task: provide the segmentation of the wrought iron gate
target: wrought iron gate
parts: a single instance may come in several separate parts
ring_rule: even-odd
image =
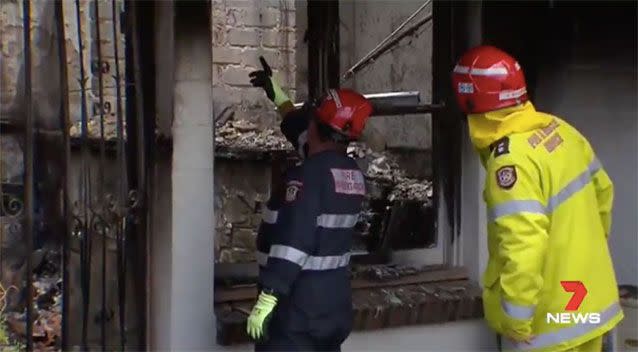
[[[2,113],[2,160],[1,267],[0,305],[3,327],[0,331],[0,344],[33,350],[67,350],[75,347],[84,350],[106,350],[143,349],[145,342],[146,277],[144,269],[135,268],[138,259],[146,255],[146,232],[147,194],[145,178],[145,124],[140,108],[140,77],[136,73],[136,36],[128,5],[122,0],[60,0],[46,2],[22,0],[12,2],[21,8],[23,47],[21,79],[16,84],[23,87],[15,97],[17,109]],[[55,96],[55,114],[46,115],[38,98]],[[42,41],[52,38],[47,47],[58,55],[42,59]],[[37,71],[46,60],[49,69]],[[56,89],[42,88],[47,85]]]

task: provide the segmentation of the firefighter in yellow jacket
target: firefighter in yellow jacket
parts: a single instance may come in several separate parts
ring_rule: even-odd
[[[613,185],[588,141],[573,127],[558,117],[536,111],[528,99],[524,75],[517,61],[501,50],[487,45],[470,49],[460,60],[453,71],[453,85],[460,108],[467,114],[470,138],[486,170],[484,193],[488,214],[488,238],[489,260],[483,279],[485,317],[490,327],[501,336],[501,349],[506,350],[553,351],[601,351],[603,336],[622,320],[623,316],[619,303],[617,284],[607,241],[610,233],[613,196]]]

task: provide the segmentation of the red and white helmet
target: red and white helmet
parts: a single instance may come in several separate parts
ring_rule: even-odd
[[[468,114],[483,113],[521,104],[528,100],[525,78],[520,65],[514,58],[501,50],[492,46],[478,46],[465,53],[458,62],[453,71],[452,80],[458,103],[462,111]]]
[[[372,106],[368,100],[362,95],[350,89],[330,89],[328,93],[321,101],[315,110],[315,114],[319,121],[352,140],[358,139],[361,135],[364,129],[365,125],[373,110]]]

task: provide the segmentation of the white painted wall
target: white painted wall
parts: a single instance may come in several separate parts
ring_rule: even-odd
[[[174,55],[174,75],[163,72],[172,68],[170,64],[158,65],[158,97],[171,96],[172,104],[163,101],[158,104],[158,119],[173,122],[165,125],[172,127],[173,147],[172,157],[158,161],[154,176],[156,180],[154,226],[151,242],[151,257],[152,271],[150,279],[151,292],[150,345],[153,350],[209,350],[215,346],[215,319],[213,307],[214,258],[213,129],[211,23],[206,18],[207,14],[190,16],[174,16],[170,4],[164,4],[158,11],[158,27],[167,37],[158,39],[159,49],[172,44],[171,21],[175,21],[174,26],[174,50],[158,51],[168,55]]]
[[[538,83],[536,104],[538,109],[560,116],[580,130],[589,140],[615,185],[615,194],[612,229],[610,245],[619,284],[629,284],[638,285],[638,105],[638,85],[636,64],[632,59],[629,47],[626,52],[615,50],[602,51],[598,49],[609,44],[592,42],[587,45],[574,40],[575,53],[570,61],[555,65],[541,75]]]
[[[171,350],[182,350],[207,349],[214,345],[215,323],[212,298],[214,271],[214,257],[213,152],[212,61],[210,22],[178,19],[175,28],[175,45],[176,65],[174,95],[173,151],[172,188],[173,193],[171,313],[170,342]]]
[[[432,34],[430,22],[417,31],[418,35],[404,40],[392,50],[380,57],[342,86],[352,88],[363,93],[372,93],[394,91],[420,91],[422,102],[430,102],[432,87],[431,59],[432,55]],[[341,71],[344,72],[376,46],[426,1],[404,1],[398,6],[396,1],[388,0],[376,0],[374,1],[341,1],[339,10],[341,24],[339,29],[341,41],[340,51],[341,57]],[[431,147],[431,124],[429,115],[410,115],[408,116],[376,117],[370,121],[373,125],[386,133],[388,146],[413,147],[427,149]],[[412,24],[430,14],[431,6],[429,6],[413,19]]]

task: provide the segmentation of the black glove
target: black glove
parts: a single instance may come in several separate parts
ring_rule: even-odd
[[[272,76],[272,71],[270,67],[262,55],[259,57],[263,70],[254,71],[249,74],[250,79],[250,83],[255,87],[260,87],[265,91],[267,96],[271,101],[275,101],[275,92],[271,78]]]

